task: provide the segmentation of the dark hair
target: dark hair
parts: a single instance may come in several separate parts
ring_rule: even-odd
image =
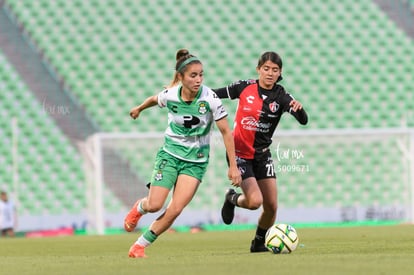
[[[175,71],[173,79],[169,86],[170,87],[174,86],[179,82],[178,75],[184,73],[186,69],[187,65],[195,63],[200,63],[201,65],[201,61],[195,56],[189,53],[190,52],[186,49],[181,49],[177,51],[176,56],[176,60]]]
[[[269,51],[262,54],[258,61],[257,68],[260,68],[266,61],[270,61],[278,65],[281,70],[283,65],[280,55],[275,52],[271,51]],[[283,79],[281,75],[280,75],[277,81],[277,82]]]

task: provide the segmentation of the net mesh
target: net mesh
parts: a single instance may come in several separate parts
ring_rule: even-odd
[[[308,208],[317,210],[319,208],[338,208],[345,209],[362,207],[366,208],[387,207],[394,210],[393,216],[381,218],[408,219],[411,196],[410,161],[408,155],[411,137],[404,133],[376,133],[357,132],[342,135],[322,132],[310,135],[303,132],[296,134],[287,134],[282,132],[274,137],[271,151],[277,176],[279,208]],[[146,185],[150,179],[156,154],[163,142],[163,134],[153,135],[115,135],[101,139],[102,164],[104,189],[107,196],[103,198],[105,215],[126,211],[138,198],[146,196],[148,191]],[[207,172],[197,193],[187,208],[195,211],[202,210],[218,212],[221,207],[225,191],[230,185],[227,175],[227,164],[225,158],[225,149],[220,135],[216,133],[212,136],[210,162]]]

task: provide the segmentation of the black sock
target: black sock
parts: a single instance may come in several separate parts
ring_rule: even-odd
[[[263,229],[258,226],[256,232],[255,238],[255,242],[256,246],[258,244],[264,244],[265,239],[265,235],[267,231],[266,229]]]
[[[238,198],[241,194],[242,193],[235,193],[231,195],[229,199],[229,200],[233,205],[238,206],[237,202]]]

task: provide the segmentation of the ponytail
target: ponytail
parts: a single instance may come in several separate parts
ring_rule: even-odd
[[[187,49],[181,49],[177,51],[176,56],[176,62],[175,71],[173,79],[169,85],[168,87],[172,87],[177,85],[180,81],[178,77],[178,74],[183,74],[188,64],[193,63],[201,63],[201,62],[198,58],[191,54],[189,52]]]

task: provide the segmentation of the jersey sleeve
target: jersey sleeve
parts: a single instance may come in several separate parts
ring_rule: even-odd
[[[289,112],[289,114],[291,110],[290,103],[293,99],[294,101],[294,97],[290,94],[284,90],[283,89],[284,94],[283,95],[282,101],[283,109],[284,112]]]
[[[307,124],[308,120],[308,117],[306,112],[303,107],[302,109],[295,112],[294,112],[290,106],[290,102],[295,99],[294,98],[293,96],[285,91],[285,94],[283,98],[283,107],[285,112],[289,112],[292,116],[294,116],[299,123],[303,125]]]
[[[157,97],[158,101],[158,106],[161,108],[163,108],[167,106],[168,96],[168,89],[166,89],[159,93]]]
[[[214,120],[217,121],[227,116],[228,114],[223,105],[219,97],[213,92],[211,92],[210,106],[213,117]]]
[[[220,98],[227,98],[234,99],[239,98],[239,97],[241,93],[247,85],[257,82],[254,80],[240,80],[235,82],[234,82],[229,85],[225,87],[213,89],[213,90],[217,95]]]

